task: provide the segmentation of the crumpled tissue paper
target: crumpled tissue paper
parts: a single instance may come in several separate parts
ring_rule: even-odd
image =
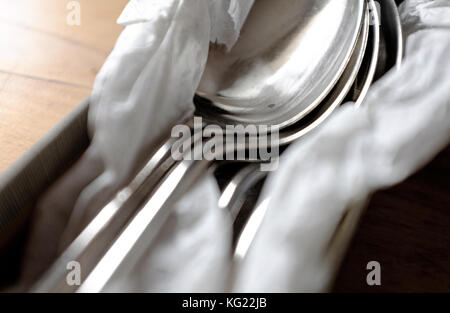
[[[450,137],[450,20],[450,3],[445,0],[406,0],[401,8],[401,16],[408,36],[405,62],[400,70],[390,72],[373,86],[363,106],[358,109],[346,104],[314,133],[289,148],[282,156],[279,169],[270,175],[260,198],[270,198],[267,214],[246,258],[231,271],[231,226],[226,213],[217,209],[218,189],[212,176],[205,177],[176,207],[170,221],[131,274],[109,286],[106,291],[220,291],[271,292],[326,291],[333,278],[337,260],[334,256],[326,253],[326,248],[342,217],[350,204],[364,200],[374,191],[400,182],[422,166],[448,144]],[[75,167],[42,199],[34,230],[35,237],[28,250],[29,263],[24,272],[36,275],[43,270],[42,249],[38,244],[62,234],[71,214],[71,225],[81,225],[133,172],[133,166],[140,152],[152,146],[161,130],[192,110],[191,99],[203,69],[209,40],[217,41],[231,47],[236,40],[241,22],[237,23],[231,16],[237,16],[243,22],[252,4],[239,1],[144,1],[131,1],[119,21],[128,25],[97,79],[94,89],[90,121],[93,138],[92,146]],[[209,24],[219,20],[217,12],[226,13],[224,27],[226,35],[222,36]],[[57,252],[57,244],[45,246],[50,255],[44,258],[48,263]],[[166,85],[167,80],[176,82],[176,89]],[[168,56],[173,56],[172,64],[166,63]],[[162,110],[163,104],[174,106]],[[63,200],[57,193],[66,195]]]
[[[194,111],[192,100],[203,71],[207,58],[209,42],[222,44],[229,48],[233,46],[254,0],[130,0],[118,20],[125,28],[97,77],[90,100],[89,125],[92,142],[86,153],[40,200],[34,218],[22,273],[21,285],[28,286],[37,279],[56,257],[97,213],[100,208],[125,184],[134,173],[140,157],[151,155],[166,132]],[[210,208],[211,214],[222,214]],[[62,241],[54,240],[63,236]]]
[[[328,290],[339,260],[337,255],[328,253],[327,248],[345,212],[354,203],[360,203],[377,189],[388,187],[400,182],[430,161],[450,140],[450,1],[406,0],[400,9],[404,27],[408,37],[404,63],[398,72],[392,71],[372,86],[367,98],[360,109],[348,104],[342,107],[315,133],[290,147],[281,158],[279,170],[270,176],[261,195],[261,199],[270,198],[266,216],[247,256],[237,268],[233,290],[241,292],[315,292]]]

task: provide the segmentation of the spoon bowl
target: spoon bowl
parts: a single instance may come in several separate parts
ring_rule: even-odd
[[[198,113],[212,122],[219,125],[240,124],[264,125],[282,128],[291,125],[304,117],[322,102],[336,84],[347,66],[358,40],[364,19],[366,1],[344,0],[276,0],[257,0],[254,5],[244,25],[238,42],[229,52],[220,46],[212,46],[209,54],[209,58],[196,95],[210,100],[202,102],[219,109],[210,114],[212,108],[197,106]]]
[[[324,108],[317,117],[331,112],[344,94],[343,90],[350,87],[359,68],[364,49],[366,0],[284,0],[276,1],[258,0],[252,10],[237,44],[228,55],[219,47],[213,47],[198,93],[197,113],[209,123],[215,123],[221,126],[240,124],[266,125],[286,129],[285,140],[276,144],[287,144],[299,138],[295,131],[305,133],[305,124],[300,121],[318,108]],[[90,268],[82,267],[90,273],[80,290],[85,291],[98,291],[137,260],[154,237],[166,219],[174,202],[209,168],[211,162],[190,160],[176,161],[171,158],[170,151],[174,144],[171,137],[148,162],[128,186],[118,193],[116,197],[107,204],[54,265],[50,273],[35,287],[36,291],[51,290],[64,281],[66,259],[75,260],[83,256],[89,263]],[[278,18],[273,29],[260,21],[260,29],[255,23],[261,8],[274,9],[267,19],[286,15],[286,19]],[[195,137],[188,142],[195,145],[199,140]],[[114,244],[109,243],[121,232]],[[266,30],[265,37],[256,35]],[[107,252],[101,257],[100,249]],[[286,10],[290,6],[296,10]],[[254,41],[247,40],[255,36]],[[97,253],[88,253],[94,249]],[[246,146],[239,148],[250,149]]]

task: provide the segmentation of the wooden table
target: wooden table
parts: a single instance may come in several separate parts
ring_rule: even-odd
[[[95,77],[122,28],[113,23],[128,0],[81,0],[81,26],[69,26],[66,22],[68,1],[58,0],[0,0],[0,174],[5,169],[54,125],[71,109],[89,94]],[[359,228],[347,257],[337,279],[335,291],[361,291],[368,292],[391,291],[450,291],[450,194],[449,189],[450,149],[446,149],[431,164],[414,176],[398,186],[376,194]],[[366,284],[367,263],[373,260],[381,262],[382,286],[371,287]]]
[[[450,146],[423,169],[402,183],[392,188],[376,193],[371,202],[361,223],[336,281],[335,291],[340,292],[450,292]],[[381,266],[381,286],[367,286],[366,277],[369,272],[366,268],[369,261],[378,261]]]
[[[57,122],[90,93],[95,77],[112,47],[122,28],[114,23],[128,0],[80,0],[81,10],[81,26],[68,26],[67,17],[71,11],[67,9],[68,0],[41,0],[37,1],[23,0],[0,0],[0,174],[34,143],[52,128]]]

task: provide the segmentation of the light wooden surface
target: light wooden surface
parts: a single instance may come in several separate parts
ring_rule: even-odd
[[[90,93],[95,77],[121,31],[121,27],[114,23],[128,0],[79,0],[81,7],[81,26],[71,26],[67,24],[67,16],[70,12],[67,8],[68,0],[0,0],[0,174],[47,132],[76,105]]]

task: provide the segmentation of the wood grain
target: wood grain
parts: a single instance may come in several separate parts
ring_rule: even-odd
[[[423,169],[404,182],[395,187],[375,194],[362,220],[335,284],[335,292],[450,292],[450,146]],[[378,261],[381,266],[381,286],[369,286],[366,282],[366,277],[369,272],[366,268],[368,261]]]
[[[66,21],[69,12],[66,6],[71,1],[61,0],[41,0],[37,1],[23,0],[0,0],[0,174],[46,133],[64,116],[90,93],[95,77],[112,47],[122,28],[114,23],[128,0],[80,0],[81,8],[81,26],[69,26]]]

